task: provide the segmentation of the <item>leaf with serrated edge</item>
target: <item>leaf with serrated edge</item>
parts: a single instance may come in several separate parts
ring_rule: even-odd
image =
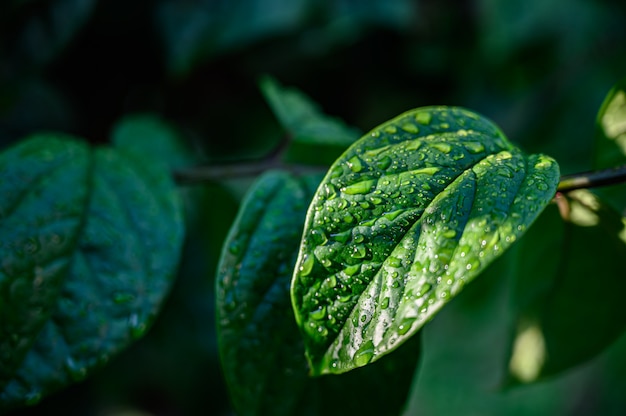
[[[334,164],[318,189],[309,210],[292,284],[292,300],[297,321],[304,335],[312,374],[340,373],[375,361],[404,342],[523,233],[554,195],[559,178],[558,164],[543,154],[526,156],[513,146],[491,122],[468,110],[451,107],[427,107],[408,112],[376,128],[348,149]]]
[[[39,330],[29,335],[27,352],[7,375],[7,380],[0,393],[0,408],[35,403],[47,394],[87,376],[92,369],[105,363],[109,358],[145,333],[170,286],[182,242],[183,232],[180,202],[168,173],[147,164],[140,164],[112,148],[87,149],[84,153],[74,155],[90,168],[82,175],[88,197],[72,206],[82,217],[81,226],[62,231],[71,235],[67,238],[78,242],[65,254],[69,263],[56,283],[58,287],[50,301],[49,311]],[[79,146],[76,141],[66,138],[56,147],[48,147],[47,138],[20,143],[12,151],[40,145],[47,150],[47,158],[53,157],[61,149]],[[58,197],[78,191],[52,176],[44,184],[44,190],[57,190]],[[39,198],[31,214],[37,218],[43,213],[57,211],[54,199]],[[22,299],[30,300],[25,292],[3,294],[2,301],[16,302]],[[15,169],[21,160],[15,159],[11,169]],[[30,169],[37,169],[37,163],[32,163]],[[47,253],[56,259],[55,251]],[[42,245],[41,251],[49,250]]]

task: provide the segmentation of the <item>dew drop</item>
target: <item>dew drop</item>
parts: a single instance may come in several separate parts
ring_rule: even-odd
[[[369,340],[362,345],[356,352],[354,356],[354,361],[357,366],[363,366],[367,364],[371,361],[374,356],[374,348],[373,341]]]
[[[383,309],[383,310],[388,308],[390,301],[389,297],[386,297],[381,301],[380,308]]]
[[[228,250],[229,250],[230,253],[234,255],[238,255],[240,253],[241,249],[241,245],[239,241],[233,241],[229,246]]]
[[[335,198],[336,194],[336,190],[333,184],[327,183],[324,186],[323,191],[324,189],[324,194],[323,194],[327,199],[331,199]]]
[[[417,295],[419,297],[421,297],[431,290],[431,285],[428,283],[424,283],[421,287]]]
[[[402,260],[396,257],[390,256],[387,261],[387,264],[392,267],[401,267],[402,265]]]
[[[403,130],[409,133],[415,134],[419,133],[419,128],[415,125],[411,123],[406,123],[401,126],[402,130]]]
[[[477,154],[482,152],[486,149],[485,148],[483,144],[478,142],[465,142],[464,145],[465,147],[468,151],[469,152],[473,154]]]
[[[309,314],[311,318],[318,321],[324,319],[327,315],[326,307],[324,306],[323,306],[313,311]]]
[[[353,250],[351,256],[356,259],[361,259],[366,257],[367,251],[366,247],[362,244],[359,244],[355,246],[354,245]]]
[[[405,318],[398,327],[397,333],[400,335],[404,335],[408,333],[416,319],[414,318]]]
[[[140,321],[139,317],[137,313],[134,313],[130,315],[128,322],[130,329],[130,333],[132,338],[137,339],[144,335],[147,328],[144,322]]]
[[[376,162],[376,166],[378,169],[385,170],[391,165],[392,161],[392,159],[388,156],[384,156],[383,158]]]
[[[369,193],[373,188],[376,184],[376,180],[365,180],[358,182],[354,183],[346,187],[341,190],[347,194],[355,195],[353,194],[362,194]]]
[[[308,276],[311,272],[313,268],[314,262],[314,257],[309,255],[305,255],[301,264],[299,268],[300,274],[302,276]]]
[[[347,161],[348,166],[352,171],[356,173],[361,171],[363,167],[361,161],[357,156],[354,156]]]
[[[446,143],[440,143],[434,143],[430,146],[442,152],[443,153],[450,153],[451,149],[452,151],[452,147],[450,144]]]
[[[432,119],[432,115],[430,113],[426,112],[419,112],[415,117],[416,121],[423,125],[429,125]]]
[[[457,234],[457,232],[456,231],[452,229],[448,229],[442,233],[443,237],[450,239],[455,237]]]
[[[397,129],[396,127],[392,125],[389,125],[385,127],[384,130],[386,133],[393,134],[397,133]]]

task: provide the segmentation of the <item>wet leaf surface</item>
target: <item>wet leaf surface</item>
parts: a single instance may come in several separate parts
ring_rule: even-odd
[[[376,128],[348,149],[334,164],[318,189],[309,210],[292,285],[292,297],[297,320],[303,334],[313,374],[341,373],[377,360],[412,336],[446,303],[520,237],[553,196],[559,179],[558,165],[551,158],[541,155],[526,156],[513,146],[492,123],[476,114],[460,108],[428,107],[408,112]]]
[[[0,405],[7,407],[22,403],[31,404],[57,389],[86,377],[91,370],[107,362],[113,355],[146,332],[170,286],[177,263],[183,235],[181,205],[168,173],[149,164],[138,164],[112,148],[91,149],[80,142],[67,138],[40,137],[23,142],[3,154],[4,175],[15,179],[6,182],[7,194],[17,196],[9,207],[4,209],[2,219],[3,243],[12,250],[5,254],[0,283],[2,287],[1,313],[22,319],[2,322],[2,355],[2,389]],[[22,228],[36,234],[25,240],[21,236]],[[31,221],[41,221],[40,226],[32,226]]]
[[[296,178],[284,172],[269,172],[259,178],[248,194],[224,246],[217,280],[217,315],[221,361],[235,408],[242,414],[306,415],[329,414],[397,414],[404,405],[419,354],[419,341],[417,337],[402,350],[377,364],[346,375],[311,378],[304,352],[304,343],[291,311],[289,287],[307,207],[322,176]],[[369,389],[374,389],[388,399],[373,403],[360,399],[360,394]]]

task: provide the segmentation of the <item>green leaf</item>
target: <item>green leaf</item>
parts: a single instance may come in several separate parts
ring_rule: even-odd
[[[353,143],[359,138],[360,134],[356,129],[347,126],[339,119],[325,115],[311,99],[298,90],[281,86],[277,81],[269,77],[264,77],[260,82],[260,87],[269,105],[283,127],[292,137],[294,141],[314,145],[330,145],[345,148]]]
[[[541,220],[542,226],[532,230],[525,238],[518,249],[518,279],[515,299],[520,309],[520,322],[525,323],[517,334],[515,343],[520,343],[520,347],[514,349],[511,364],[517,358],[526,359],[527,367],[511,368],[514,376],[521,381],[530,382],[556,374],[585,362],[603,351],[626,331],[626,317],[619,312],[626,287],[620,262],[615,260],[626,257],[626,220],[587,190],[569,192],[569,211],[566,222],[560,221],[555,209],[545,212],[546,220]],[[536,348],[521,348],[525,338],[533,330]],[[545,249],[542,256],[539,252],[540,248]]]
[[[596,120],[596,132],[594,166],[598,169],[611,168],[626,164],[626,78],[615,85],[607,95],[598,113]],[[619,212],[626,212],[626,185],[622,184],[601,189],[598,193]]]
[[[586,393],[593,391],[596,380],[581,372],[571,372],[566,376],[531,385],[518,386],[514,389],[506,389],[501,385],[509,370],[504,367],[510,345],[510,333],[515,330],[515,313],[510,299],[516,276],[516,269],[520,264],[516,243],[481,274],[480,278],[443,309],[432,322],[422,330],[422,358],[405,415],[545,415],[568,414],[574,409],[589,405]],[[529,234],[540,227],[537,223],[530,228]],[[519,242],[527,241],[528,233]]]
[[[143,159],[148,158],[162,164],[171,169],[186,167],[194,164],[197,159],[183,138],[175,128],[157,116],[148,114],[139,114],[126,117],[117,122],[111,135],[112,142],[118,149],[123,150]]]
[[[87,376],[92,369],[105,363],[117,352],[145,333],[170,286],[173,273],[177,265],[183,234],[181,205],[168,173],[147,163],[140,164],[111,148],[90,149],[83,144],[66,137],[39,136],[23,142],[3,154],[3,177],[16,178],[6,182],[5,195],[15,194],[12,203],[3,208],[2,225],[5,267],[2,272],[1,314],[16,317],[9,326],[2,319],[2,383],[0,397],[0,408],[34,403],[47,394]]]
[[[163,40],[168,70],[174,75],[180,77],[187,75],[192,69],[208,57],[227,51],[252,44],[276,35],[288,33],[301,23],[309,7],[308,0],[299,0],[277,3],[270,0],[246,0],[235,3],[209,0],[198,0],[183,2],[172,0],[164,0],[158,5],[156,23]]]
[[[52,137],[29,140],[0,154],[0,191],[3,196],[0,204],[0,232],[2,267],[0,271],[0,367],[0,390],[7,382],[31,347],[34,339],[51,314],[78,243],[78,234],[83,222],[83,209],[88,199],[88,147],[79,142],[69,142]]]
[[[322,176],[296,178],[281,172],[269,172],[259,178],[247,195],[225,243],[219,267],[217,285],[217,306],[218,336],[221,360],[233,403],[239,413],[248,415],[263,414],[283,415],[308,414],[397,414],[404,403],[419,353],[418,339],[396,355],[375,365],[342,377],[310,378],[304,352],[304,345],[291,311],[289,287],[307,207]],[[373,402],[360,400],[359,396],[365,389],[374,389],[387,399]]]
[[[428,107],[408,112],[376,128],[348,149],[334,164],[320,186],[309,209],[292,287],[292,298],[297,321],[303,333],[313,374],[341,373],[378,359],[404,342],[523,233],[554,195],[559,178],[558,165],[551,158],[541,155],[526,156],[508,142],[492,123],[472,112],[460,108]]]

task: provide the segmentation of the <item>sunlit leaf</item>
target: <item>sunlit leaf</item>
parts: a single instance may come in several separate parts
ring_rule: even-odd
[[[403,406],[419,353],[418,338],[397,353],[374,365],[346,375],[320,378],[310,378],[304,351],[304,344],[292,314],[289,287],[307,207],[322,176],[297,178],[286,173],[270,172],[260,178],[247,195],[224,247],[220,264],[217,285],[217,316],[221,360],[233,403],[240,414],[255,415],[291,415],[397,414]],[[385,397],[384,401],[362,401],[358,394],[367,389],[374,389]]]
[[[292,296],[297,321],[303,333],[313,374],[340,373],[376,360],[397,347],[414,334],[446,303],[520,237],[553,196],[559,179],[557,162],[544,155],[526,156],[508,142],[492,123],[476,114],[460,108],[428,107],[408,112],[376,128],[352,146],[334,164],[317,191],[309,210],[292,285]]]
[[[183,234],[181,206],[168,173],[148,163],[140,164],[111,148],[92,149],[67,137],[39,136],[20,143],[1,155],[5,204],[1,216],[4,267],[0,276],[1,353],[0,408],[35,403],[55,390],[86,377],[90,371],[106,362],[116,353],[144,334],[168,291],[178,260]]]
[[[615,85],[607,95],[597,115],[596,124],[595,156],[594,167],[599,169],[616,167],[626,164],[626,78]],[[626,184],[620,184],[598,190],[604,200],[620,212],[626,213]]]

